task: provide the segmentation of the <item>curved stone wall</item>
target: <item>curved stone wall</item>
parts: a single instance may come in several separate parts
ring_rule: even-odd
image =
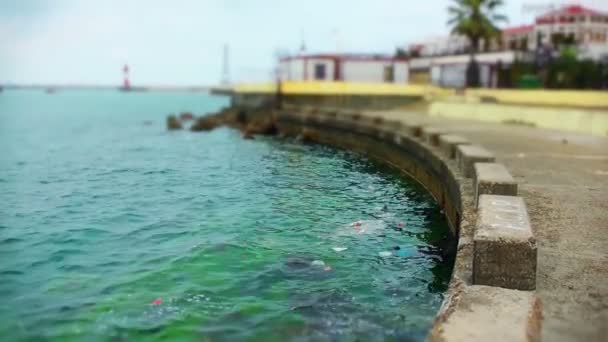
[[[449,289],[429,335],[429,340],[436,341],[486,340],[535,341],[540,339],[540,303],[533,291],[535,285],[536,245],[529,226],[525,204],[521,198],[516,196],[517,186],[502,165],[494,163],[492,154],[480,147],[472,145],[465,139],[433,127],[426,127],[414,122],[388,121],[382,118],[364,115],[360,112],[329,109],[293,108],[273,113],[278,130],[282,134],[359,152],[397,168],[410,175],[429,191],[443,209],[454,237],[458,239],[455,263]]]

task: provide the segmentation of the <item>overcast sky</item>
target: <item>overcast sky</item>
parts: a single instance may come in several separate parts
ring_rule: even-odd
[[[446,26],[448,0],[170,0],[0,0],[0,82],[33,83],[63,83],[120,84],[122,64],[129,63],[132,73],[132,84],[207,85],[219,82],[221,74],[223,44],[229,44],[230,76],[233,81],[256,81],[269,79],[277,51],[295,53],[304,39],[309,52],[365,52],[392,53],[396,47],[449,32]],[[531,0],[507,0],[504,12],[510,19],[509,25],[518,25],[532,20],[533,16],[522,12],[523,4],[548,3],[553,1]],[[608,11],[608,0],[580,0],[582,4]]]

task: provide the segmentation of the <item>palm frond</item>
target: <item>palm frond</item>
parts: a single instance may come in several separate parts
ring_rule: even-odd
[[[500,32],[495,23],[507,21],[507,17],[497,12],[504,4],[504,0],[452,0],[451,4],[448,8],[449,19],[448,24],[452,29],[452,33],[458,33],[466,36],[472,41],[478,41],[483,38],[489,38],[497,36]]]
[[[495,9],[500,7],[504,5],[504,4],[503,0],[487,0],[489,1],[485,1],[485,6],[489,9]]]

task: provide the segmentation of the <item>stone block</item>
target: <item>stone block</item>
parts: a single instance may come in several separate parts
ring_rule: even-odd
[[[405,122],[402,129],[409,135],[413,137],[420,137],[421,135],[423,124],[419,122]]]
[[[386,124],[382,125],[381,125],[378,131],[378,136],[380,140],[388,142],[393,142],[395,139],[396,132],[393,126],[389,126]]]
[[[542,312],[542,301],[532,292],[507,289],[495,287],[474,285],[458,289],[456,296],[449,297],[442,308],[428,337],[429,342],[460,342],[481,341],[504,342],[539,342],[541,338]]]
[[[442,128],[431,126],[423,126],[421,129],[421,134],[424,141],[433,146],[438,146],[439,144],[439,136],[445,132]]]
[[[439,136],[439,146],[442,151],[451,159],[455,158],[456,150],[458,145],[469,145],[470,143],[467,139],[461,136],[455,135],[445,134]]]
[[[513,196],[517,196],[518,190],[518,184],[504,166],[504,165],[496,163],[475,163],[474,166],[475,171],[474,175],[473,184],[475,191],[475,200],[477,206],[480,195],[487,194]]]
[[[379,130],[380,126],[374,122],[374,118],[368,116],[362,115],[359,119],[355,119],[354,121],[356,125],[355,131],[359,133],[373,137],[379,136]]]
[[[536,285],[537,247],[531,228],[525,203],[521,197],[493,195],[481,195],[479,200],[477,224],[474,236],[473,283],[477,285],[485,285],[522,290],[534,290]]]
[[[358,121],[359,120],[363,117],[362,113],[359,111],[348,109],[342,109],[344,110],[339,110],[337,115],[343,117]]]
[[[456,151],[456,158],[459,168],[465,177],[469,178],[473,177],[474,173],[474,164],[480,162],[494,162],[495,158],[493,154],[485,149],[479,146],[473,145],[458,145]]]
[[[388,119],[390,120],[385,120],[384,123],[387,127],[389,127],[394,130],[399,129],[402,127],[402,122],[399,120],[392,120]]]

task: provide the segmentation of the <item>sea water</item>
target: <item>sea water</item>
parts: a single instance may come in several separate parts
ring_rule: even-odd
[[[165,115],[187,110],[201,116],[228,104],[228,99],[202,93],[91,91],[61,91],[50,95],[41,91],[9,90],[0,94],[0,334],[3,340],[110,341],[153,340],[205,341],[242,340],[423,340],[440,305],[450,276],[454,258],[444,246],[450,237],[445,220],[430,195],[414,181],[357,154],[293,140],[263,137],[245,141],[238,132],[224,127],[207,133],[165,130]]]

